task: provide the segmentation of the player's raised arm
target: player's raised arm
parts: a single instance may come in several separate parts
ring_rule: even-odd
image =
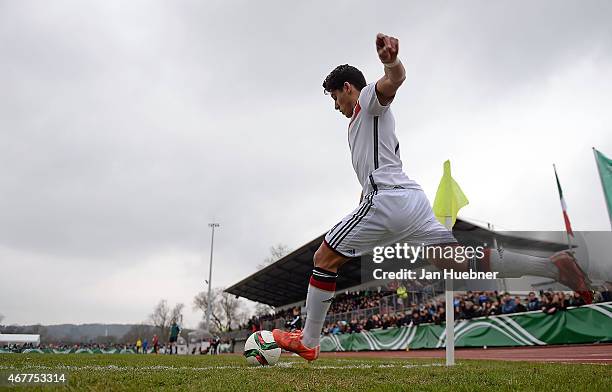
[[[399,42],[396,38],[379,33],[376,38],[376,46],[379,58],[384,66],[384,76],[379,79],[376,84],[376,91],[379,102],[383,105],[388,105],[393,99],[398,89],[405,79],[405,70],[401,62],[398,57],[399,46]]]

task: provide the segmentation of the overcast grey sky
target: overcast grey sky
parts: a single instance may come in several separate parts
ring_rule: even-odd
[[[210,236],[209,221],[221,222],[215,245],[214,286],[228,286],[254,272],[272,244],[285,243],[294,249],[327,230],[357,204],[360,188],[350,162],[346,136],[347,120],[333,110],[332,99],[322,94],[321,81],[338,64],[349,63],[360,67],[371,82],[383,73],[373,44],[377,31],[400,38],[400,55],[407,69],[407,79],[393,104],[405,171],[422,185],[432,201],[446,159],[451,159],[454,176],[471,202],[459,215],[492,223],[504,230],[562,230],[563,222],[551,164],[556,163],[575,230],[608,230],[609,224],[591,149],[592,145],[612,157],[612,3],[608,1],[539,1],[391,2],[320,1],[316,2],[190,1],[0,1],[0,311],[7,323],[140,322],[160,299],[187,303],[186,325],[195,327],[201,315],[190,311],[193,295],[205,288]]]

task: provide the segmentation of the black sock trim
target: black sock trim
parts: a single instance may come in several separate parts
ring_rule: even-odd
[[[327,282],[335,282],[337,278],[338,274],[318,267],[314,267],[312,275],[313,279],[320,281]]]

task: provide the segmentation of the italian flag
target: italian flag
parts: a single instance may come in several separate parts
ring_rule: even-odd
[[[572,230],[571,225],[567,212],[567,208],[563,195],[562,190],[556,170],[556,168],[554,164],[553,166],[557,185],[561,204],[565,225],[567,233],[573,237],[574,235]]]

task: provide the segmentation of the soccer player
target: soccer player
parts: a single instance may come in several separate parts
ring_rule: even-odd
[[[402,241],[426,246],[439,245],[459,246],[451,232],[437,221],[427,198],[420,186],[404,173],[400,156],[400,145],[395,133],[395,122],[390,106],[399,88],[405,80],[405,69],[398,57],[399,45],[398,39],[379,33],[376,38],[376,47],[379,58],[384,67],[384,75],[374,83],[367,84],[364,75],[356,68],[349,65],[339,65],[327,76],[323,83],[324,90],[331,96],[337,110],[350,119],[348,127],[348,141],[354,168],[362,188],[360,205],[331,229],[314,255],[314,268],[310,278],[306,302],[306,323],[303,331],[286,332],[278,329],[273,330],[274,339],[281,348],[293,352],[310,361],[315,360],[319,354],[319,344],[322,327],[336,288],[337,270],[351,258],[372,252],[375,246],[385,246]],[[548,259],[504,251],[503,255],[495,249],[486,249],[482,268],[500,272],[499,277],[520,277],[526,274],[551,277],[575,289],[588,290],[584,277],[570,253],[561,252]],[[451,260],[430,260],[438,267],[448,267]],[[459,264],[455,263],[451,266],[457,270],[473,268],[467,263]]]

